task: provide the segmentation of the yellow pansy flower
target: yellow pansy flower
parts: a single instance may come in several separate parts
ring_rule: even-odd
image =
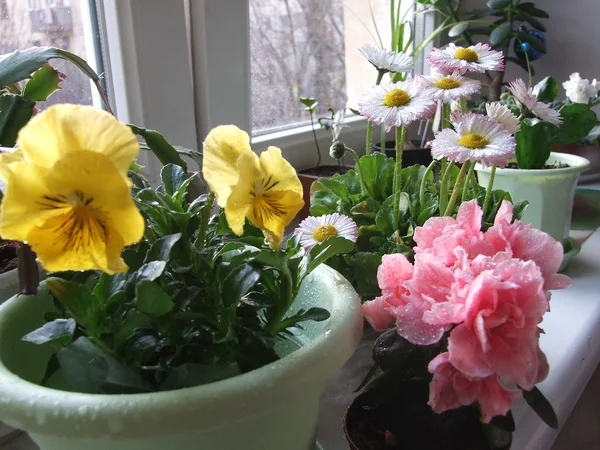
[[[302,187],[295,170],[283,157],[279,148],[270,147],[258,157],[250,149],[248,135],[234,126],[216,128],[210,133],[204,144],[204,156],[203,175],[218,200],[220,206],[224,207],[227,221],[233,232],[241,236],[246,218],[254,225],[262,230],[269,245],[273,248],[279,248],[282,240],[285,227],[289,224],[304,205]]]
[[[24,159],[3,165],[2,173],[6,175],[7,186],[0,212],[0,235],[5,239],[17,240],[29,243],[44,268],[49,271],[82,270],[102,270],[110,274],[128,270],[121,256],[123,248],[140,240],[144,232],[145,224],[131,197],[131,183],[126,176],[127,167],[139,152],[139,146],[131,130],[103,111],[89,107],[78,107],[71,105],[56,105],[35,117],[20,132],[17,142]]]
[[[0,179],[5,182],[6,182],[10,172],[7,169],[8,165],[17,162],[23,161],[23,153],[19,148],[11,152],[6,152],[0,153]]]

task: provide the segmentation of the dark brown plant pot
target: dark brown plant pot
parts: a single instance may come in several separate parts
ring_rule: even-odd
[[[579,177],[579,184],[582,184],[600,181],[600,146],[583,144],[570,144],[566,145],[552,145],[552,151],[566,153],[576,155],[587,159],[590,161],[591,165],[590,169],[583,173]]]
[[[432,161],[431,150],[429,147],[421,148],[417,146],[421,142],[413,141],[408,141],[404,148],[402,155],[402,167],[408,167],[414,165],[421,165],[428,166]],[[385,153],[387,157],[395,158],[395,141],[386,141],[385,146]],[[379,143],[374,145],[374,150],[381,152],[381,144]]]
[[[398,393],[389,400],[375,409],[367,410],[362,407],[361,396],[357,397],[347,410],[343,419],[344,431],[351,450],[491,450],[480,422],[478,410],[473,407],[463,407],[440,414],[434,413],[428,405],[429,385],[424,381],[412,381],[403,383]],[[501,449],[508,450],[511,443]]]
[[[311,189],[313,183],[320,178],[325,177],[330,177],[336,174],[346,174],[349,170],[354,169],[354,166],[344,165],[339,166],[335,165],[323,165],[319,169],[313,168],[304,170],[298,173],[298,175],[303,187],[303,192],[304,206],[297,216],[297,219],[301,220],[309,216]]]

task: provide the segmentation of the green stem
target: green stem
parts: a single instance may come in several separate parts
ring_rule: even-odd
[[[469,169],[472,164],[468,161],[462,164],[462,166],[460,171],[449,202],[445,210],[444,216],[449,216],[451,215],[457,200],[462,190],[461,191],[462,184]]]
[[[284,277],[282,281],[282,298],[285,300],[275,307],[275,311],[269,323],[265,326],[265,330],[272,335],[276,335],[280,331],[280,326],[283,319],[294,299],[294,294],[293,283],[291,273],[287,265],[284,265],[281,271]]]
[[[318,156],[316,168],[319,169],[321,164],[321,152],[317,137],[315,128],[314,123],[314,118],[313,109],[309,110],[311,125],[312,132],[317,151],[317,156]]]
[[[369,120],[367,123],[366,138],[366,147],[365,151],[366,155],[367,155],[371,154],[372,144],[372,136],[373,122]],[[381,82],[383,77],[386,72],[384,71],[379,71],[378,74],[375,85],[379,85]]]
[[[17,270],[19,281],[19,293],[27,295],[36,295],[40,277],[39,276],[39,270],[36,260],[36,256],[29,245],[20,243],[16,250],[17,256]]]
[[[212,210],[214,202],[215,196],[212,190],[208,195],[206,202],[202,211],[198,234],[196,241],[196,248],[200,249],[204,248],[205,244],[206,234],[210,217]]]
[[[486,192],[483,207],[483,217],[485,218],[491,199],[493,186],[495,177],[496,170],[497,166],[493,165],[491,169],[490,175],[487,188],[486,187]]]
[[[362,194],[367,196],[373,198],[367,187],[360,162],[360,159],[357,153],[352,149],[346,146],[346,152],[351,153],[355,161],[355,167],[360,179]]]
[[[469,168],[467,176],[463,186],[463,189],[461,195],[461,203],[465,200],[468,190],[471,184],[471,180],[473,176],[474,172],[474,169],[475,165],[471,164]]]
[[[448,184],[454,163],[449,161],[447,161],[444,157],[442,169],[442,176],[440,188],[440,213],[444,212],[448,201]],[[446,163],[445,168],[444,167],[444,162]]]
[[[395,133],[396,143],[395,141],[396,147],[395,149],[396,153],[396,161],[394,175],[394,188],[393,193],[394,197],[393,214],[396,229],[399,230],[399,204],[402,181],[401,177],[402,163],[402,156],[406,134],[406,127],[402,126],[400,127],[396,127]]]
[[[451,114],[451,107],[450,103],[443,103],[442,106],[442,112],[441,129],[451,128],[452,127],[451,118],[450,120]]]
[[[437,160],[433,160],[426,169],[426,170],[421,181],[419,193],[419,203],[421,208],[423,208],[425,204],[425,190],[427,177],[428,175],[432,170],[434,166],[437,162]]]

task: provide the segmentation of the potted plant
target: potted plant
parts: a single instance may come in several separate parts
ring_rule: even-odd
[[[10,425],[26,430],[43,450],[162,448],[171,444],[183,449],[284,448],[303,450],[313,448],[319,396],[327,377],[341,366],[360,341],[362,318],[355,292],[339,274],[321,265],[332,256],[352,250],[353,242],[329,230],[312,249],[302,247],[300,235],[283,242],[284,229],[303,205],[301,185],[295,172],[276,147],[257,156],[250,148],[248,135],[234,126],[216,127],[204,141],[202,174],[211,191],[198,197],[188,194],[198,174],[188,173],[179,153],[156,132],[122,124],[106,111],[78,105],[56,105],[33,117],[18,133],[18,151],[0,156],[6,188],[0,209],[0,233],[7,239],[30,243],[30,256],[52,274],[39,285],[29,266],[23,272],[27,293],[7,300],[0,307],[0,418]],[[163,163],[160,186],[152,189],[134,162],[140,148],[134,130]],[[13,72],[34,71],[40,59],[24,59],[23,67],[12,66]]]
[[[579,182],[584,183],[598,181],[600,178],[600,154],[599,147],[600,125],[597,123],[587,136],[576,143],[566,144],[557,144],[553,145],[553,151],[557,152],[573,154],[584,158],[590,161],[590,169],[579,177]],[[562,84],[566,92],[566,99],[563,103],[553,100],[553,107],[568,103],[582,103],[592,107],[600,103],[600,98],[598,94],[600,86],[595,78],[591,82],[587,79],[582,79],[578,72],[571,74],[570,79],[566,81]]]
[[[510,411],[514,402],[522,397],[549,426],[557,428],[558,422],[552,407],[535,385],[546,378],[549,369],[547,361],[539,346],[540,324],[549,308],[550,290],[568,287],[570,279],[557,273],[562,257],[562,246],[548,235],[513,218],[512,204],[503,202],[492,226],[484,230],[483,211],[474,199],[461,204],[456,218],[433,217],[415,231],[414,261],[401,254],[385,255],[377,276],[383,295],[363,304],[365,316],[375,330],[383,331],[373,347],[373,367],[359,388],[362,392],[349,408],[344,419],[344,428],[352,450],[417,448],[425,450],[467,449],[510,449],[515,423]]]
[[[581,157],[564,153],[551,152],[553,145],[565,145],[574,143],[587,136],[597,122],[596,115],[586,103],[572,103],[561,105],[558,110],[552,108],[548,102],[552,102],[556,99],[557,87],[556,80],[549,76],[533,88],[528,89],[523,80],[518,79],[509,84],[509,94],[504,95],[504,100],[519,117],[519,130],[516,135],[517,142],[516,159],[509,167],[501,169],[477,167],[479,183],[486,184],[493,178],[494,186],[510,192],[514,199],[524,199],[529,201],[530,205],[523,218],[524,221],[546,232],[556,239],[567,243],[576,184],[579,174],[590,167],[589,161]]]

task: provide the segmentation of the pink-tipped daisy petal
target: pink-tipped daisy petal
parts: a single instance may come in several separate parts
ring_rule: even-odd
[[[335,236],[339,236],[356,243],[358,236],[358,228],[355,222],[347,216],[337,213],[316,217],[310,216],[303,220],[293,233],[300,236],[300,244],[305,250],[309,251],[316,245],[322,242],[329,237]]]

